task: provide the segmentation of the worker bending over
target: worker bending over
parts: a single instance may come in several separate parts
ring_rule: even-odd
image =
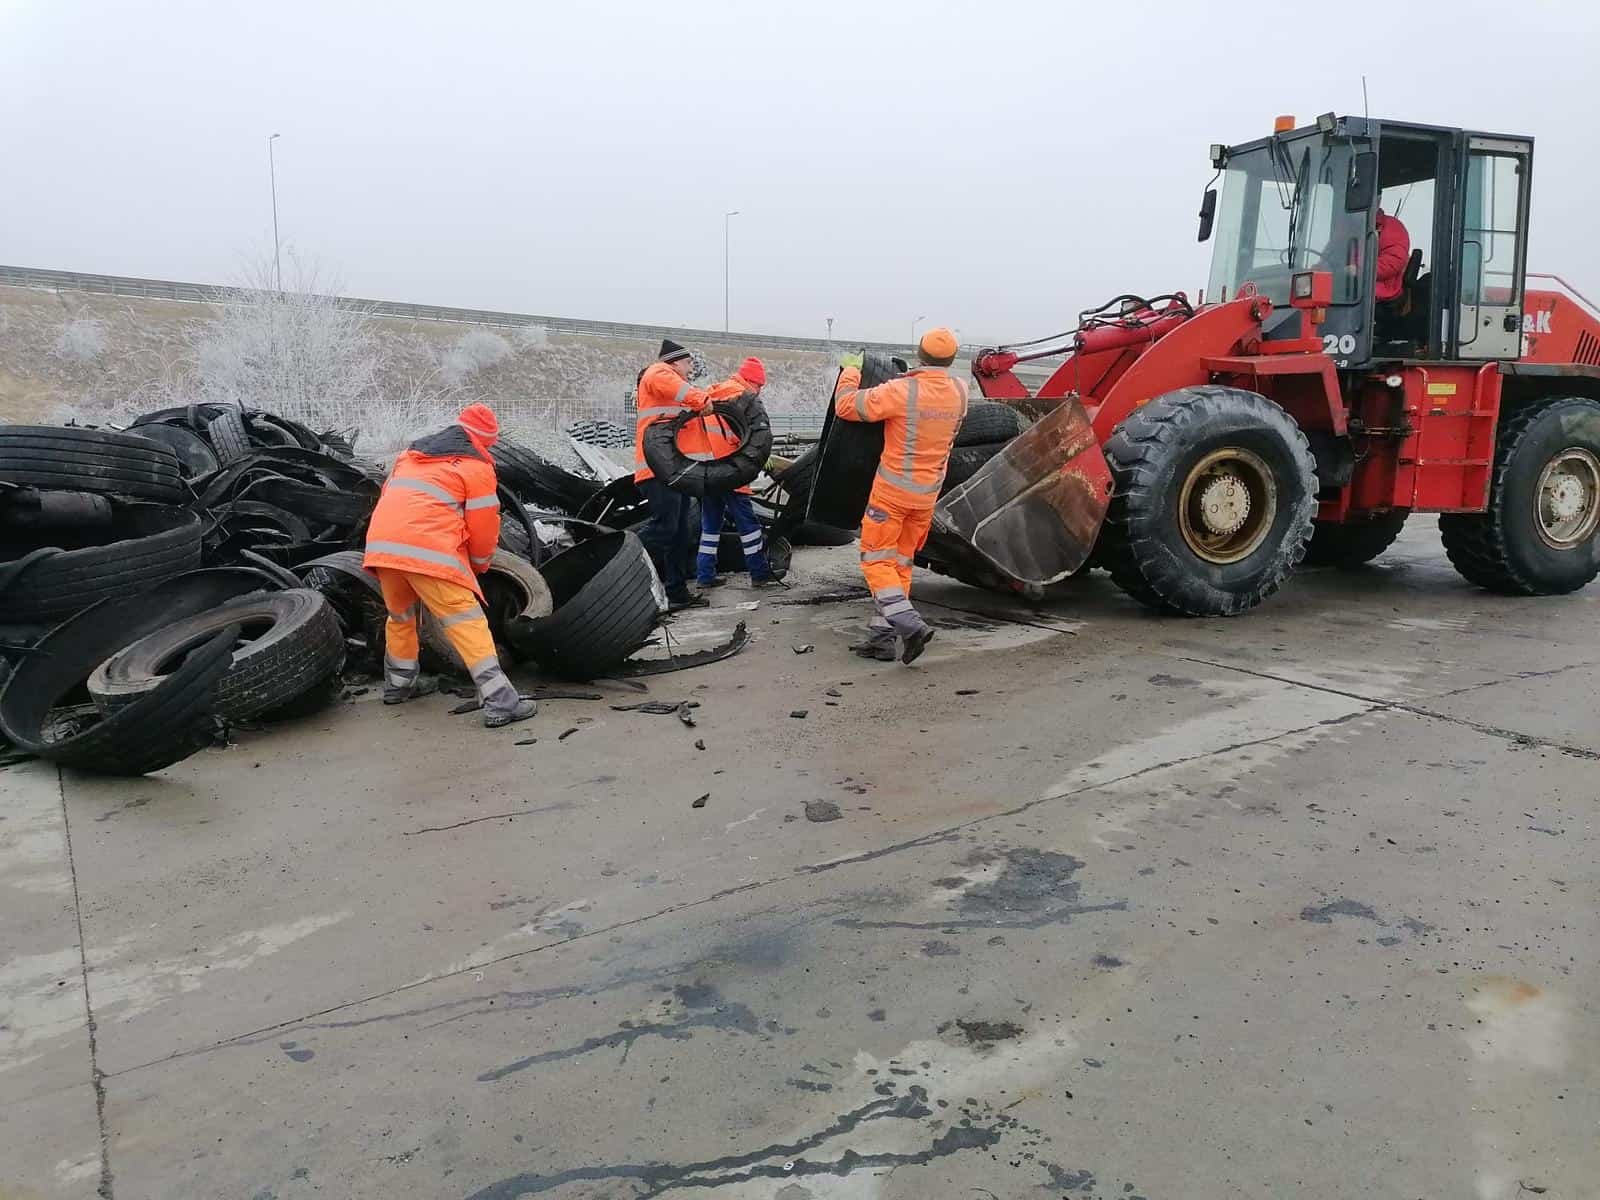
[[[469,672],[476,687],[485,726],[495,728],[534,716],[537,702],[521,697],[499,664],[493,638],[483,610],[478,576],[488,569],[498,540],[500,520],[496,473],[488,451],[499,436],[496,415],[482,403],[464,409],[455,425],[414,442],[398,457],[370,519],[363,565],[378,574],[387,611],[383,703],[394,705],[437,690],[438,680],[419,675],[418,603],[432,613]]]
[[[861,568],[876,609],[865,641],[850,648],[864,657],[892,662],[898,636],[901,662],[910,663],[920,655],[934,633],[910,602],[914,557],[927,540],[952,446],[968,406],[967,386],[947,370],[959,349],[954,332],[942,327],[925,332],[918,345],[919,364],[906,375],[868,389],[859,388],[862,354],[846,355],[835,394],[835,412],[840,419],[884,423],[884,446],[860,531]]]
[[[781,580],[771,569],[765,551],[762,529],[754,514],[750,488],[747,484],[731,492],[709,493],[702,497],[700,541],[697,559],[697,583],[704,588],[720,587],[727,581],[717,573],[718,550],[725,516],[731,516],[739,536],[745,566],[755,587],[771,587]],[[736,401],[742,397],[758,397],[766,379],[764,364],[756,357],[746,358],[734,375],[706,390],[710,402]],[[683,432],[687,435],[694,431],[704,440],[703,458],[710,460],[727,457],[739,450],[739,437],[725,420],[716,415],[710,414],[688,423]],[[691,457],[701,457],[699,445],[690,445],[680,434],[679,446]]]
[[[670,609],[674,611],[709,604],[707,599],[690,591],[686,578],[686,561],[690,551],[690,498],[655,477],[644,457],[644,434],[649,425],[658,420],[673,418],[686,411],[701,411],[709,403],[706,392],[691,387],[687,379],[693,365],[690,351],[670,339],[663,339],[657,361],[644,370],[638,380],[634,480],[649,506],[649,520],[640,535],[664,584]]]

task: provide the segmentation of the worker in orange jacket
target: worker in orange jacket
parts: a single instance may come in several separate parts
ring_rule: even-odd
[[[703,588],[721,587],[727,580],[717,572],[718,551],[725,517],[731,516],[740,539],[745,566],[755,587],[771,587],[781,581],[771,568],[765,552],[762,529],[754,514],[750,488],[747,484],[729,493],[712,493],[701,497],[701,523],[696,582]],[[747,357],[734,375],[706,390],[711,403],[759,395],[767,379],[763,362],[757,357]],[[739,438],[729,424],[713,413],[687,423],[684,434],[696,429],[704,442],[704,459],[711,460],[727,457],[739,450]],[[697,449],[680,436],[679,447],[692,457],[698,457]]]
[[[641,372],[637,387],[635,481],[649,505],[649,520],[640,535],[665,586],[669,608],[674,611],[709,604],[708,600],[688,589],[685,567],[690,548],[690,497],[667,486],[648,468],[643,449],[645,431],[654,421],[673,418],[686,411],[701,411],[709,402],[706,392],[689,386],[688,377],[693,365],[690,351],[670,339],[663,339],[657,361]]]
[[[434,615],[474,681],[486,727],[495,728],[534,716],[537,702],[522,697],[501,668],[484,610],[478,578],[490,565],[499,536],[500,520],[495,468],[488,452],[498,437],[497,417],[486,405],[474,403],[462,411],[455,425],[414,442],[397,459],[370,520],[363,565],[378,574],[387,611],[384,704],[397,704],[437,690],[438,680],[419,674],[418,604]]]
[[[910,602],[913,560],[926,541],[956,435],[969,405],[966,384],[948,371],[960,347],[953,332],[942,327],[925,332],[918,345],[919,364],[906,375],[865,390],[860,387],[861,354],[845,355],[835,394],[835,414],[843,420],[884,423],[884,446],[860,531],[861,568],[876,609],[866,640],[850,648],[864,657],[893,662],[898,637],[900,662],[910,663],[920,655],[935,633]]]

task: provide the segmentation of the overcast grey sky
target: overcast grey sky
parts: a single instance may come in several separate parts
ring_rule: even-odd
[[[819,337],[833,315],[836,337],[905,339],[919,315],[963,328],[965,338],[1022,339],[1066,328],[1077,310],[1121,292],[1202,287],[1208,251],[1193,241],[1209,143],[1262,136],[1278,113],[1360,112],[1366,73],[1375,115],[1536,136],[1532,265],[1600,294],[1600,170],[1592,89],[1600,59],[1600,4],[1421,0],[1304,5],[1147,0],[1138,3],[730,2],[524,3],[0,0],[0,263],[227,283],[272,240],[266,135],[276,131],[282,239],[359,295],[614,320],[720,327],[723,302],[723,212],[732,209],[733,327]]]

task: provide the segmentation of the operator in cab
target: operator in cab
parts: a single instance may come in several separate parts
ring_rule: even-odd
[[[1374,299],[1382,304],[1400,298],[1405,273],[1411,252],[1410,236],[1404,224],[1396,217],[1390,216],[1380,206],[1376,220],[1376,230],[1378,238],[1378,255]]]

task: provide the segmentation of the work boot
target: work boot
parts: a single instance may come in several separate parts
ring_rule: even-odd
[[[710,579],[697,579],[697,586],[703,589],[715,589],[726,585],[728,581],[726,577],[722,575],[718,575]]]
[[[888,619],[891,626],[901,640],[900,662],[909,664],[918,658],[934,635],[934,629],[926,623],[914,608],[891,615]]]
[[[782,574],[776,573],[762,578],[752,580],[752,588],[759,590],[767,590],[779,588],[787,589],[789,585],[785,583]]]
[[[420,675],[408,685],[400,687],[385,685],[382,702],[386,705],[397,705],[424,696],[436,693],[439,688],[438,676]]]
[[[869,625],[865,639],[850,646],[850,651],[861,657],[878,661],[893,662],[897,656],[895,632],[889,626]]]
[[[538,708],[538,702],[531,698],[518,696],[515,705],[509,709],[485,707],[483,714],[483,723],[486,728],[499,728],[528,719],[536,715]]]
[[[900,661],[907,666],[920,656],[928,643],[933,639],[935,632],[933,627],[924,625],[922,629],[910,635],[903,639]]]
[[[710,603],[709,598],[692,592],[686,588],[677,593],[668,592],[668,611],[673,613],[693,608],[708,607]]]

